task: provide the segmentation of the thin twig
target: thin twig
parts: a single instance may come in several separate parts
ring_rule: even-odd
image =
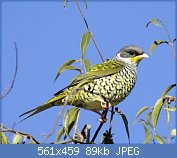
[[[1,93],[0,99],[2,99],[8,95],[11,91],[14,85],[16,79],[18,68],[18,49],[15,41],[14,43],[16,55],[16,63],[15,70],[13,78],[11,85],[6,89],[8,90],[5,90],[5,91]]]
[[[91,37],[95,46],[96,49],[103,63],[104,61],[104,59],[100,51],[94,38],[92,33],[91,32],[91,31],[85,17],[79,5],[78,0],[74,0],[74,2],[75,2],[80,13],[84,21],[88,31],[89,32],[91,33]]]
[[[52,130],[49,134],[45,135],[45,137],[43,141],[41,142],[44,143],[48,140],[48,138],[54,134],[57,128],[58,123],[61,116],[64,110],[64,109],[68,102],[72,94],[73,94],[80,88],[78,87],[79,88],[74,88],[70,94],[69,93],[68,98],[67,96],[64,104],[63,106],[62,104],[62,108],[58,113],[58,114],[56,118],[56,120],[54,124],[54,126]]]
[[[40,144],[33,136],[27,133],[22,132],[12,129],[10,129],[6,127],[3,125],[1,125],[1,129],[2,127],[1,132],[8,132],[21,135],[26,137],[26,138],[31,140],[35,142],[36,144]]]
[[[91,144],[93,144],[98,134],[102,127],[105,122],[106,121],[101,121],[100,124],[97,129],[91,141]],[[103,110],[102,114],[104,116],[100,119],[106,120],[107,112],[108,114],[108,109],[104,110]]]
[[[79,110],[77,117],[74,128],[73,138],[75,138],[77,132],[79,119],[80,112]]]
[[[158,20],[161,24],[164,29],[166,34],[167,34],[169,42],[171,42],[167,45],[169,45],[173,53],[175,58],[176,58],[176,51],[175,53],[174,45],[171,38],[168,30],[164,23],[162,21],[158,19]]]
[[[110,124],[109,131],[109,135],[111,135],[112,128],[112,124],[114,113],[115,115],[114,108],[112,105],[111,113]]]

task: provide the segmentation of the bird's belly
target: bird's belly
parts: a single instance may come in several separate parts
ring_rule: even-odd
[[[94,82],[84,85],[82,89],[84,90],[79,90],[74,96],[73,100],[75,100],[73,103],[74,106],[82,107],[83,108],[93,110],[101,110],[102,108],[101,103],[108,101],[106,102],[108,102],[113,106],[119,103],[125,99],[129,94],[133,88],[135,84],[136,80],[136,77],[133,75],[126,75],[123,77],[119,74],[113,74],[115,75],[104,77],[106,78],[102,78],[94,80]]]

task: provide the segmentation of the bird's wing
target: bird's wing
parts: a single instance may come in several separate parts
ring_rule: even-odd
[[[92,67],[89,72],[88,72],[84,75],[79,75],[75,77],[69,85],[61,90],[54,94],[56,96],[62,92],[66,89],[70,87],[76,86],[78,84],[83,82],[83,84],[86,80],[90,80],[91,81],[95,79],[101,78],[107,76],[112,75],[119,72],[120,71],[124,68],[124,65],[116,60],[108,60],[101,64],[97,64]]]

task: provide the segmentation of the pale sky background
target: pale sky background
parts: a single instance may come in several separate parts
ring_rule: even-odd
[[[70,59],[79,59],[81,56],[80,43],[83,33],[87,31],[84,23],[75,4],[70,2],[67,5],[66,9],[63,8],[63,1],[59,2],[3,2],[2,7],[2,90],[6,89],[11,82],[14,73],[15,65],[15,52],[13,42],[15,41],[18,46],[19,66],[16,81],[12,91],[2,102],[2,121],[7,127],[12,127],[14,122],[21,121],[18,117],[22,113],[42,104],[54,95],[53,94],[67,85],[77,72],[72,71],[64,72],[54,84],[54,79],[59,68],[64,62]],[[175,2],[88,2],[88,9],[85,9],[84,3],[80,3],[92,32],[104,58],[113,58],[119,49],[126,45],[137,45],[143,48],[145,52],[149,55],[149,48],[151,43],[156,39],[168,40],[166,34],[162,28],[151,25],[147,28],[145,27],[148,21],[153,18],[157,18],[163,21],[167,27],[172,38],[175,38]],[[153,106],[162,93],[167,87],[175,82],[175,62],[174,57],[170,49],[167,45],[162,45],[153,51],[153,55],[141,62],[138,69],[138,80],[131,94],[119,105],[119,109],[126,115],[129,122],[129,127],[131,139],[131,143],[143,143],[145,136],[143,127],[139,124],[133,125],[137,111],[144,106]],[[44,112],[34,116],[17,125],[14,129],[32,134],[36,139],[40,141],[44,139],[41,133],[48,133],[52,130],[57,114],[61,107],[54,107]],[[82,109],[80,113],[79,126],[79,131],[87,123],[92,126],[91,132],[92,136],[98,126],[98,121],[99,117],[94,113]],[[128,143],[124,125],[120,117],[116,115],[113,121],[113,136],[115,143]],[[102,63],[94,46],[92,40],[86,53],[86,58],[90,59],[93,64]],[[157,128],[163,136],[167,136],[167,129],[164,111],[160,116],[160,121]],[[109,120],[103,127],[99,136],[96,140],[96,144],[101,142],[101,135],[105,130],[109,128]],[[175,116],[173,112],[171,128],[175,128]],[[51,142],[55,140],[56,133],[47,141]],[[62,125],[62,118],[58,124]],[[175,95],[174,89],[171,94]],[[69,105],[66,109],[71,108]]]

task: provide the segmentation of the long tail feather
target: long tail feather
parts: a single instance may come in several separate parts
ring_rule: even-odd
[[[41,112],[50,108],[57,105],[56,104],[58,105],[56,106],[62,105],[62,101],[61,100],[66,96],[62,95],[61,95],[54,97],[48,101],[44,104],[28,111],[20,115],[19,117],[21,117],[25,115],[30,114],[22,120],[20,122],[28,118]]]

